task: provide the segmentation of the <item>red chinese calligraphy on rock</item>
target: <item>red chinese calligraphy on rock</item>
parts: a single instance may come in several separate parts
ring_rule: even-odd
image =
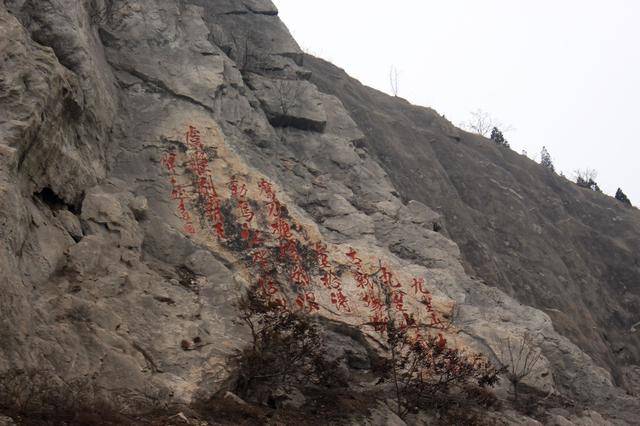
[[[327,252],[327,246],[319,242],[315,242],[317,243],[314,246],[314,250],[316,254],[318,262],[321,268],[326,268],[330,266],[329,262],[329,258]]]
[[[425,280],[422,278],[413,278],[412,287],[413,288],[416,295],[419,293],[425,294],[429,294],[429,292],[423,289],[423,285],[425,284]]]
[[[188,210],[186,204],[187,197],[186,186],[178,184],[176,168],[177,164],[177,154],[173,151],[164,154],[161,160],[161,164],[166,168],[170,175],[171,191],[171,198],[178,201],[177,209],[180,217],[183,223],[183,231],[188,234],[194,234],[197,233],[193,224],[191,215]]]
[[[241,212],[242,216],[247,223],[250,223],[253,219],[255,215],[250,206],[248,202],[244,200],[240,201],[239,200],[239,205]]]
[[[266,295],[269,297],[277,293],[278,291],[273,281],[269,279],[263,277],[258,280],[258,286],[264,293]]]
[[[342,289],[338,289],[331,293],[331,303],[335,305],[339,310],[343,310],[349,312],[350,312],[349,302],[347,298],[342,291]]]
[[[201,139],[200,131],[194,126],[190,125],[186,134],[187,146],[200,150],[204,148]]]
[[[315,296],[316,295],[312,292],[303,291],[297,294],[296,303],[300,309],[305,309],[309,312],[319,311],[319,305],[316,301]]]
[[[321,281],[324,287],[328,289],[340,289],[342,285],[341,281],[338,276],[334,273],[332,269],[328,268],[321,271]]]
[[[209,167],[209,160],[208,155],[205,151],[200,132],[195,126],[189,126],[186,136],[186,144],[189,150],[190,156],[188,163],[190,171],[195,175],[195,185],[199,196],[203,203],[203,209],[205,218],[209,220],[212,224],[215,236],[220,240],[227,240],[224,224],[224,215],[222,214],[221,203],[212,178],[212,174]]]
[[[230,247],[242,247],[248,251],[245,259],[248,268],[258,273],[257,290],[284,309],[288,309],[287,298],[278,285],[279,280],[286,279],[297,288],[293,306],[310,313],[318,311],[320,307],[314,291],[318,288],[328,294],[330,302],[340,311],[351,312],[350,303],[342,288],[342,281],[332,266],[327,246],[318,241],[312,242],[304,228],[293,220],[279,199],[273,185],[265,179],[261,179],[257,185],[265,211],[261,211],[256,200],[250,205],[250,185],[241,181],[236,175],[232,175],[227,184],[230,200],[235,200],[237,208],[223,214],[221,201],[214,185],[208,157],[200,130],[190,125],[186,133],[187,158],[184,163],[194,177],[191,192],[188,186],[177,184],[178,155],[173,150],[162,157],[161,163],[170,173],[172,185],[172,198],[178,201],[178,212],[185,225],[185,232],[196,233],[189,207],[193,200],[197,201],[203,219],[211,224],[211,234]],[[399,321],[401,327],[413,329],[416,342],[421,340],[419,325],[413,315],[407,312],[406,294],[392,269],[378,260],[380,267],[376,272],[366,272],[362,258],[353,247],[349,247],[345,254],[360,295],[360,299],[369,312],[369,322],[377,332],[384,333],[391,315]],[[424,286],[424,278],[414,278],[411,286],[413,293],[425,305],[429,317],[428,324],[432,327],[443,327],[442,323],[433,310],[431,296]],[[239,230],[229,235],[225,235],[225,220],[229,221],[229,229]],[[310,273],[306,268],[317,268],[317,276]],[[440,333],[438,343],[447,342]],[[259,225],[264,227],[264,235],[257,229]],[[190,198],[189,194],[195,194],[195,198]]]
[[[170,174],[173,175],[176,173],[175,166],[176,168],[176,163],[177,155],[173,150],[172,152],[166,153],[162,156],[161,163],[164,167],[166,167]]]

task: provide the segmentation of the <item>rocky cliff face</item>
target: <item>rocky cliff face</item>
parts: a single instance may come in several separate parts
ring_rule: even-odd
[[[539,368],[526,384],[553,397],[542,415],[559,422],[597,420],[633,424],[640,411],[633,384],[640,348],[637,332],[640,215],[601,195],[583,191],[516,154],[458,130],[431,110],[415,107],[362,86],[331,65],[304,55],[279,19],[269,0],[160,0],[138,1],[6,0],[0,7],[0,243],[0,337],[0,371],[45,369],[64,381],[87,376],[132,413],[159,401],[189,403],[224,390],[232,373],[226,357],[249,341],[248,331],[236,323],[235,299],[254,281],[260,250],[276,248],[279,240],[313,254],[324,246],[328,263],[292,275],[293,285],[276,289],[283,299],[333,323],[356,326],[372,316],[353,272],[355,257],[368,269],[385,265],[404,287],[406,310],[425,316],[412,279],[423,280],[434,298],[434,314],[452,325],[443,332],[451,344],[479,351],[495,361],[505,340],[530,334],[544,355]],[[360,344],[335,330],[335,352],[361,350]],[[494,415],[506,423],[533,421],[505,410]],[[392,415],[371,400],[372,422]],[[330,273],[341,279],[340,287],[324,288],[320,279]],[[361,328],[375,347],[376,330]],[[273,215],[274,204],[284,207],[285,216]],[[600,412],[580,413],[582,407]]]
[[[312,80],[321,90],[337,95],[366,136],[361,144],[386,170],[403,200],[416,200],[430,206],[442,215],[441,225],[460,248],[466,272],[549,314],[556,328],[593,357],[597,363],[611,370],[619,381],[624,382],[630,366],[639,362],[640,335],[634,326],[638,321],[640,269],[640,211],[628,208],[611,197],[581,188],[513,151],[489,143],[483,138],[457,129],[433,110],[414,106],[363,86],[332,65],[310,57],[306,64],[313,72]]]

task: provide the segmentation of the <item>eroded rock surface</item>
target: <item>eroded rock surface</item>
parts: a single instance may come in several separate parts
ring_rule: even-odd
[[[231,222],[218,229],[202,199],[201,189],[214,184],[222,206],[231,211],[235,198],[231,183],[245,184],[256,223],[267,237],[272,234],[262,181],[272,182],[301,242],[324,242],[337,271],[350,268],[345,254],[353,247],[370,267],[385,263],[405,282],[423,276],[439,313],[453,324],[446,337],[453,344],[478,351],[497,362],[505,340],[530,335],[544,355],[537,371],[526,380],[526,386],[552,396],[546,409],[566,402],[595,411],[555,413],[555,422],[605,421],[633,424],[639,414],[640,402],[620,388],[614,356],[628,364],[624,377],[636,378],[638,340],[624,330],[637,310],[637,211],[623,208],[597,194],[587,194],[525,160],[457,130],[430,110],[417,108],[359,86],[332,66],[304,56],[268,1],[118,1],[114,3],[53,0],[41,8],[36,1],[10,1],[0,7],[0,334],[0,370],[45,368],[59,378],[93,377],[100,387],[133,411],[158,401],[189,403],[223,390],[231,374],[227,356],[248,343],[248,331],[237,323],[234,303],[252,279],[244,246],[224,243],[219,233],[246,235]],[[344,273],[344,293],[354,305],[350,312],[341,311],[326,291],[314,289],[320,316],[334,325],[330,333],[334,352],[346,354],[347,373],[371,368],[364,343],[353,340],[345,330],[369,319],[355,282]],[[403,424],[382,400],[371,401],[369,424]],[[552,234],[574,236],[552,250],[567,250],[564,258],[540,254]],[[505,424],[535,424],[533,419],[506,411],[491,414]],[[386,122],[399,114],[412,135],[404,139]],[[406,307],[419,312],[420,302],[407,285]],[[212,178],[210,183],[190,185],[201,173]],[[596,298],[616,312],[605,313],[594,305]],[[506,398],[509,391],[506,383],[497,392]],[[612,320],[605,342],[602,326]],[[189,136],[197,134],[202,145],[195,146]],[[371,111],[357,113],[361,101]],[[597,285],[607,272],[606,285]]]
[[[443,232],[460,246],[463,262],[468,273],[547,313],[558,331],[568,337],[613,374],[620,385],[634,386],[624,381],[622,366],[640,364],[640,334],[634,329],[640,305],[640,271],[637,257],[640,250],[640,211],[628,207],[606,195],[586,190],[543,168],[525,156],[490,143],[484,138],[455,129],[450,122],[431,109],[415,106],[364,86],[333,65],[309,56],[305,63],[313,72],[312,80],[321,90],[338,96],[365,135],[360,145],[381,163],[403,200],[416,200],[429,206],[442,216]]]

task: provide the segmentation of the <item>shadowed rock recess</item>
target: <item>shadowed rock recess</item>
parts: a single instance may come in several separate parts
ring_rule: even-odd
[[[542,358],[520,386],[526,401],[515,401],[506,378],[493,389],[499,403],[479,409],[455,424],[638,424],[640,410],[640,212],[607,196],[579,187],[517,153],[457,128],[436,112],[365,87],[331,64],[304,54],[278,17],[277,8],[268,0],[5,0],[0,8],[0,424],[29,423],[30,413],[10,403],[24,398],[46,402],[46,387],[75,395],[68,407],[84,407],[77,390],[108,400],[117,424],[430,424],[447,423],[441,407],[422,407],[399,419],[389,397],[380,392],[373,373],[375,361],[384,351],[383,337],[369,324],[374,310],[358,279],[360,271],[392,271],[398,287],[393,301],[453,347],[481,354],[499,366],[507,343],[527,336]],[[238,320],[237,301],[257,280],[263,255],[278,259],[278,249],[297,253],[269,273],[291,274],[268,291],[318,323],[343,377],[338,401],[325,406],[305,389],[273,389],[265,404],[231,395],[236,374],[230,356],[251,343],[251,334]],[[283,404],[272,403],[280,391],[290,394]],[[428,316],[421,295],[430,293]],[[91,421],[110,422],[106,415]]]

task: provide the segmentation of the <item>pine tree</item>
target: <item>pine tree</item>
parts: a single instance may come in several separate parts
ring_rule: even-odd
[[[626,195],[621,189],[622,188],[618,188],[615,195],[615,198],[625,204],[629,206],[631,206],[631,203],[629,199]]]
[[[555,169],[551,159],[551,157],[547,149],[543,146],[542,150],[541,151],[541,157],[540,164],[545,167],[552,171],[555,171]]]
[[[492,140],[499,145],[507,147],[509,147],[509,143],[508,142],[504,137],[503,133],[496,127],[493,127],[490,138]]]

